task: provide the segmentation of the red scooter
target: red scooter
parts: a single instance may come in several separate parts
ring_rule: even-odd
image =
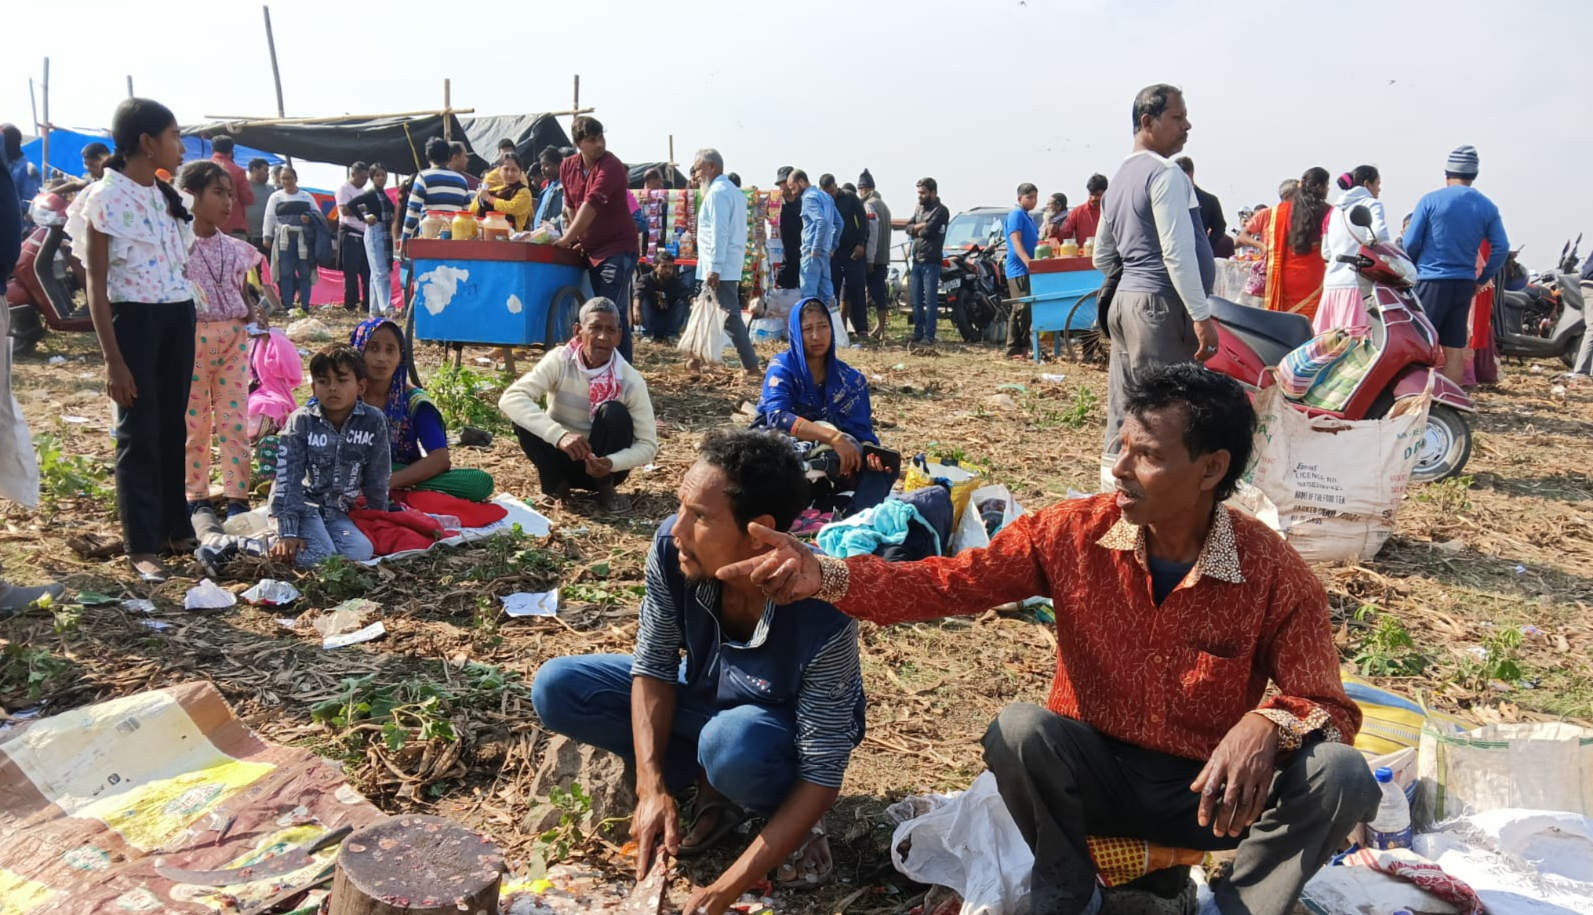
[[[60,332],[82,332],[94,330],[86,302],[78,306],[74,296],[80,285],[69,257],[65,231],[67,203],[60,195],[47,190],[37,195],[31,203],[30,214],[36,227],[24,240],[14,274],[6,282],[6,298],[9,309],[14,352],[19,355],[31,352],[46,333],[46,328]]]
[[[1358,255],[1342,255],[1339,260],[1356,265],[1370,321],[1369,336],[1376,350],[1375,361],[1341,411],[1329,411],[1293,402],[1295,407],[1310,415],[1326,415],[1353,421],[1385,417],[1398,401],[1420,396],[1430,388],[1434,399],[1429,413],[1420,455],[1412,472],[1414,482],[1433,482],[1459,474],[1471,452],[1471,431],[1462,413],[1476,411],[1465,391],[1442,374],[1443,355],[1438,336],[1413,293],[1415,267],[1398,247],[1376,241],[1367,208],[1357,206],[1347,214],[1353,236],[1363,240]],[[1212,315],[1218,323],[1219,351],[1205,366],[1238,380],[1253,392],[1274,383],[1269,368],[1277,366],[1287,354],[1314,337],[1311,321],[1301,315],[1247,307],[1213,297]]]

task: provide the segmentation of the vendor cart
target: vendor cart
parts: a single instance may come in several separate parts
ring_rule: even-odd
[[[1041,363],[1040,334],[1051,331],[1054,335],[1053,355],[1059,358],[1065,346],[1070,360],[1074,358],[1072,336],[1096,332],[1098,298],[1104,275],[1094,268],[1090,257],[1054,257],[1032,260],[1029,265],[1030,295],[1007,300],[1010,306],[1029,305],[1031,318],[1031,344],[1034,361]]]
[[[455,346],[457,367],[465,344],[511,347],[539,344],[550,348],[567,341],[591,290],[584,257],[561,247],[506,241],[412,239],[407,247],[411,262],[405,297],[407,335],[411,341],[426,340]],[[409,360],[413,380],[420,385],[415,359]]]

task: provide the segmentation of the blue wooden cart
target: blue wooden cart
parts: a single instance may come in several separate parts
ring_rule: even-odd
[[[404,291],[409,340],[433,341],[455,346],[457,367],[465,344],[509,347],[533,345],[557,346],[570,338],[580,308],[591,292],[584,257],[565,248],[506,241],[413,239],[409,242],[410,274]],[[414,374],[415,359],[409,361]]]
[[[1104,278],[1088,257],[1058,257],[1032,260],[1030,264],[1030,295],[1008,300],[1010,305],[1029,305],[1031,319],[1031,351],[1036,362],[1043,361],[1040,346],[1040,337],[1043,332],[1052,332],[1054,336],[1053,356],[1059,358],[1065,346],[1070,360],[1074,358],[1071,336],[1092,331],[1096,328],[1098,295]]]

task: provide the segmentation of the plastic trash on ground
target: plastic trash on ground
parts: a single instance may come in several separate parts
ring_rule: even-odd
[[[369,626],[344,634],[323,639],[322,645],[323,649],[335,649],[376,639],[386,634],[385,624],[381,621],[377,621]]]
[[[300,597],[300,593],[292,584],[272,579],[263,579],[242,594],[243,598],[251,604],[258,606],[278,606],[291,603]]]
[[[505,611],[510,617],[549,617],[557,615],[558,605],[558,591],[536,593],[518,592],[501,597]]]
[[[360,629],[367,616],[380,611],[380,605],[370,600],[355,598],[324,610],[311,621],[311,625],[325,640]]]
[[[236,596],[217,585],[210,578],[205,578],[197,585],[187,591],[184,602],[185,610],[206,610],[225,609],[235,606],[237,602]]]

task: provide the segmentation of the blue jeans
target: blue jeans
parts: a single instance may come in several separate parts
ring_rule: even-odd
[[[798,777],[794,711],[746,705],[722,709],[691,704],[683,693],[677,702],[664,761],[665,787],[674,794],[691,785],[700,770],[713,788],[737,804],[768,817],[787,799]],[[634,736],[631,723],[632,655],[561,656],[540,666],[532,683],[533,705],[544,726],[584,744],[599,747],[634,763]]]
[[[379,222],[367,227],[364,237],[365,250],[370,273],[368,289],[369,311],[370,316],[386,315],[391,310],[391,277],[392,259],[387,226]]]
[[[304,543],[294,563],[300,568],[310,568],[333,555],[340,555],[353,562],[363,562],[373,558],[373,545],[345,513],[336,509],[308,507],[300,515],[299,537]]]
[[[627,361],[632,361],[632,332],[629,318],[632,284],[637,267],[638,257],[637,252],[625,252],[609,256],[588,271],[594,297],[606,297],[612,300],[618,308],[621,337],[618,350]]]
[[[913,339],[934,342],[936,338],[936,329],[938,318],[938,293],[941,270],[941,263],[914,263],[912,267],[911,284]]]
[[[803,299],[817,298],[830,305],[834,300],[830,258],[826,255],[811,255],[803,254],[800,263],[800,294]]]
[[[285,308],[292,309],[295,305],[295,295],[300,306],[308,311],[310,304],[312,279],[317,271],[313,255],[300,259],[298,233],[288,232],[287,241],[278,245],[278,266],[281,274],[276,278],[280,297]]]
[[[650,297],[642,300],[641,309],[647,335],[656,342],[661,342],[678,337],[682,330],[689,311],[689,304],[686,298],[679,298],[667,303],[667,308],[660,308],[655,300]]]

